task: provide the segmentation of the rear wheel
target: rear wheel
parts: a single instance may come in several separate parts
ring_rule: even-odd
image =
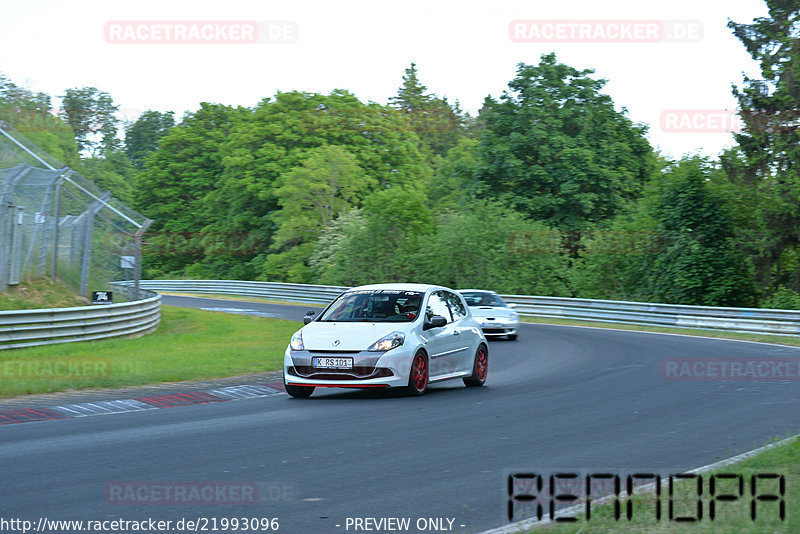
[[[420,350],[416,354],[413,360],[409,377],[409,383],[407,389],[409,393],[419,396],[424,394],[427,390],[429,377],[428,361],[424,352]]]
[[[307,398],[311,396],[315,389],[315,387],[311,386],[298,386],[294,385],[284,384],[286,392],[291,396],[297,398]]]
[[[468,387],[478,387],[484,385],[488,372],[488,352],[485,345],[481,344],[476,352],[472,375],[468,378],[463,379],[464,384]]]

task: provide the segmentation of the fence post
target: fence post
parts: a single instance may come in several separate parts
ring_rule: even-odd
[[[19,284],[21,280],[22,254],[22,245],[23,223],[24,207],[12,207],[10,216],[11,222],[11,230],[10,234],[11,250],[9,265],[8,284],[13,285]]]
[[[60,204],[61,188],[63,181],[63,177],[59,177],[55,184],[55,192],[53,206],[52,210],[54,223],[53,232],[53,246],[50,272],[51,282],[54,283],[57,281],[57,270],[58,262],[59,240],[60,216]],[[71,174],[71,171],[67,171],[67,175]]]
[[[92,202],[89,206],[84,214],[83,243],[81,266],[80,294],[85,297],[88,297],[88,280],[90,265],[95,214],[101,209],[110,196],[110,192],[105,192],[101,198]]]
[[[142,236],[147,229],[152,223],[153,221],[149,219],[145,219],[145,220],[139,229],[138,228],[135,234],[135,257],[134,280],[134,299],[139,299],[141,272],[142,267],[141,263],[142,255]]]
[[[3,202],[0,206],[0,291],[6,291],[8,284],[8,270],[10,262],[10,256],[12,244],[9,233],[10,227],[10,219],[13,215],[12,212],[15,211],[10,203]]]

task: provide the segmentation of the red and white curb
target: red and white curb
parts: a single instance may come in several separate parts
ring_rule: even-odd
[[[261,397],[269,397],[285,394],[282,384],[268,385],[243,385],[223,387],[211,390],[192,392],[185,392],[153,396],[52,406],[45,408],[24,408],[4,410],[0,411],[0,425],[39,421],[74,418],[167,408]]]

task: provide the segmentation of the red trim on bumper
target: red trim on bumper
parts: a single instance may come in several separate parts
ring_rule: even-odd
[[[293,383],[289,382],[288,385],[294,386],[313,387],[327,387],[350,388],[378,388],[391,387],[387,384],[381,384],[359,385],[341,384],[343,385],[335,384],[319,384],[297,383]]]

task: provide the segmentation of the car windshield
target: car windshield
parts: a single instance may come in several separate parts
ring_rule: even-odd
[[[415,291],[393,290],[380,289],[378,290],[363,290],[346,292],[338,297],[327,309],[318,320],[324,322],[411,322],[418,316],[423,293]]]
[[[488,292],[464,292],[462,294],[469,307],[483,306],[500,307],[507,307],[507,305],[497,294]]]

